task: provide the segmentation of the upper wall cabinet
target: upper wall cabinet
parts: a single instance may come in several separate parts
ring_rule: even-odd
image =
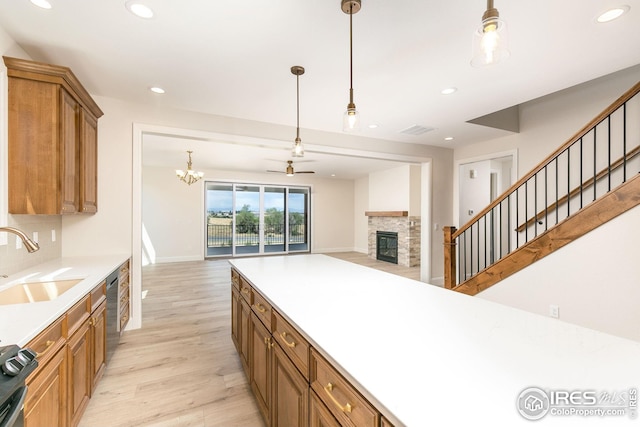
[[[9,214],[48,214],[97,213],[97,120],[103,113],[69,68],[3,56],[7,68],[8,82],[8,187]]]

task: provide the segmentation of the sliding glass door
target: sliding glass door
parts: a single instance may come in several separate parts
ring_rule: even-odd
[[[205,187],[206,213],[206,257],[251,255],[273,253],[305,252],[310,250],[309,234],[310,210],[310,189],[306,187],[296,187],[250,184],[242,184],[215,182],[207,182]]]

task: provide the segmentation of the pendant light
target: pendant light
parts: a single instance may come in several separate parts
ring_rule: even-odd
[[[352,25],[352,20],[353,14],[357,13],[361,8],[361,0],[342,0],[341,5],[342,12],[349,14],[350,42],[350,80],[349,103],[346,111],[343,116],[343,132],[350,132],[359,130],[360,126],[360,118],[353,100],[353,48]]]
[[[293,145],[292,152],[293,157],[304,157],[304,148],[300,136],[299,113],[299,76],[304,74],[305,70],[302,66],[292,66],[290,72],[296,76],[297,90],[297,99],[296,103],[297,107],[297,118],[296,137]]]
[[[474,32],[473,43],[473,57],[470,64],[475,67],[480,67],[495,64],[508,58],[510,54],[508,47],[507,32],[506,23],[500,19],[498,11],[493,4],[493,0],[487,0],[487,9],[483,15],[481,24],[478,29]]]

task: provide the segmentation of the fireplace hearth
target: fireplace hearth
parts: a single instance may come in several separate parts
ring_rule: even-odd
[[[398,264],[398,232],[378,231],[376,233],[376,259],[396,264]]]

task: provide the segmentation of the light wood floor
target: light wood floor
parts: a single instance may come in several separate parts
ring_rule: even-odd
[[[234,427],[265,427],[254,400],[230,336],[230,269],[227,260],[149,265],[143,268],[143,290],[147,293],[143,302],[142,329],[124,332],[117,349],[80,423],[80,427],[119,427],[142,426],[167,427]],[[408,268],[370,259],[364,254],[349,252],[328,254],[331,256],[415,279],[419,278],[420,268]]]

